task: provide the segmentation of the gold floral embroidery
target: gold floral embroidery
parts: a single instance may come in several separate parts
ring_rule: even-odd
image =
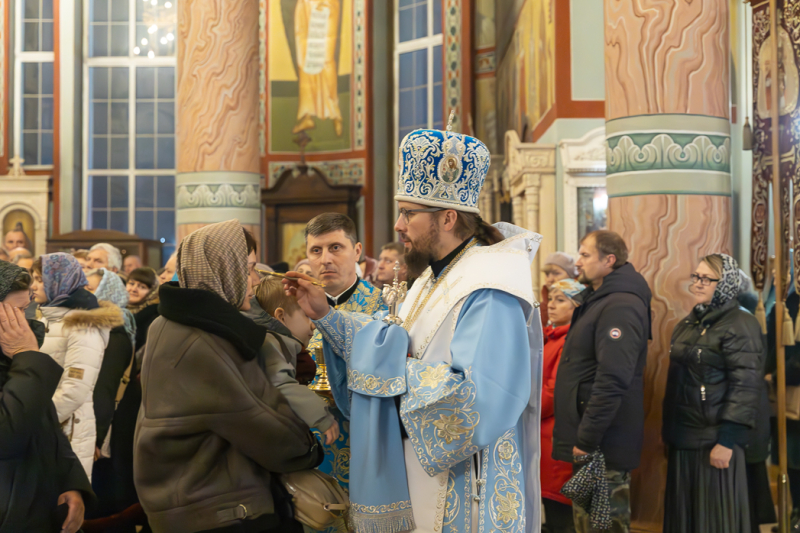
[[[348,369],[348,387],[354,391],[369,395],[378,396],[396,396],[406,391],[406,381],[405,376],[398,376],[393,378],[385,379],[369,374],[364,374],[356,370]]]
[[[443,364],[435,367],[431,367],[419,373],[420,382],[418,387],[422,388],[426,387],[431,388],[436,388],[439,384],[445,380],[450,372],[450,369],[448,365]]]
[[[498,448],[498,453],[501,459],[505,461],[509,461],[513,458],[514,447],[507,441],[503,441]]]
[[[463,426],[465,419],[461,418],[454,414],[449,416],[441,415],[439,421],[434,421],[433,424],[438,429],[437,433],[438,437],[444,439],[447,444],[451,444],[453,441],[461,439],[462,435],[467,433],[469,429]]]
[[[393,502],[392,504],[376,506],[371,506],[361,505],[354,502],[350,502],[350,510],[355,512],[372,514],[392,512],[400,510],[411,509],[411,500]]]
[[[497,495],[498,506],[497,508],[498,520],[502,523],[507,524],[518,519],[519,515],[518,510],[520,506],[520,502],[517,499],[517,494],[512,492],[508,492],[506,493]]]

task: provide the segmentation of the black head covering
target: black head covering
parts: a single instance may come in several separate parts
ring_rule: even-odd
[[[2,302],[11,291],[11,288],[15,280],[23,273],[27,273],[27,271],[23,268],[5,261],[0,261],[0,302]]]

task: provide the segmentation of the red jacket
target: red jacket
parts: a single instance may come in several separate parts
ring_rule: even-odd
[[[552,435],[555,422],[554,413],[554,393],[557,371],[563,348],[569,328],[569,324],[555,328],[548,325],[544,330],[543,375],[541,427],[541,456],[540,471],[542,497],[572,505],[571,500],[560,494],[560,490],[565,482],[572,478],[573,466],[569,463],[556,460],[552,458]]]

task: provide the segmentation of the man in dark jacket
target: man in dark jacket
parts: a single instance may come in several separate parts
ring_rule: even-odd
[[[574,463],[575,458],[599,450],[605,455],[611,502],[611,513],[615,531],[628,531],[630,522],[629,490],[630,472],[639,465],[644,423],[643,396],[643,374],[650,335],[650,308],[651,292],[644,279],[627,260],[628,250],[622,238],[614,232],[602,230],[588,234],[582,241],[576,265],[580,273],[579,280],[589,287],[577,297],[582,303],[575,311],[559,365],[555,388],[555,425],[553,435],[553,458]],[[578,533],[590,531],[588,516],[580,507],[574,505],[575,523]]]
[[[76,532],[83,522],[84,505],[94,501],[94,495],[85,472],[60,427],[52,399],[64,369],[50,357],[38,350],[44,338],[44,329],[38,321],[30,324],[24,318],[24,306],[12,301],[23,292],[27,297],[27,290],[19,288],[29,276],[25,270],[0,261],[0,302],[6,300],[10,303],[0,303],[0,533],[39,532]]]

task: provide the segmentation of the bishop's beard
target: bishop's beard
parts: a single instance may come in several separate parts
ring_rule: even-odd
[[[409,279],[417,279],[431,263],[436,260],[435,253],[435,246],[439,240],[439,228],[436,221],[432,221],[431,225],[427,232],[410,243],[411,247],[404,253],[404,259],[407,266]]]

